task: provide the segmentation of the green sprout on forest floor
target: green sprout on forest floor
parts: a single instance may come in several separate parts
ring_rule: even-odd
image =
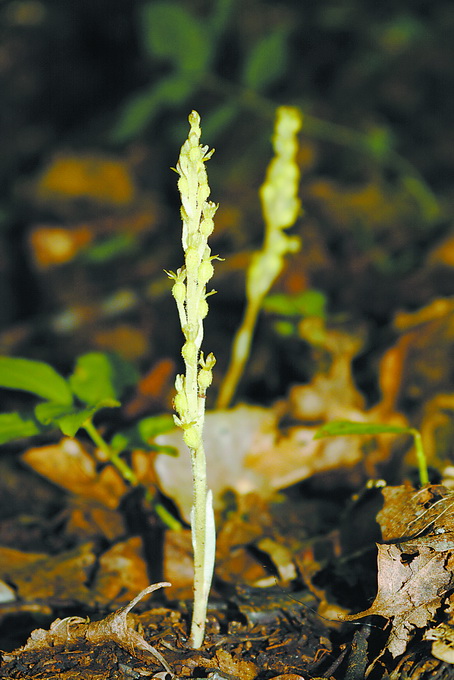
[[[137,383],[138,374],[133,365],[117,356],[100,352],[91,352],[77,358],[73,372],[67,380],[46,362],[14,357],[0,357],[0,388],[27,392],[39,399],[38,403],[29,410],[0,413],[0,445],[15,440],[60,430],[64,436],[73,438],[81,429],[85,432],[106,460],[116,468],[123,479],[133,487],[141,486],[140,480],[123,455],[125,451],[138,446],[145,449],[173,453],[168,448],[158,447],[152,443],[154,437],[173,428],[171,416],[152,416],[141,419],[131,428],[117,430],[108,441],[94,422],[95,415],[106,409],[118,408],[124,391]],[[174,527],[175,523],[166,508],[156,501],[149,488],[144,488],[145,499],[152,504],[158,514],[165,523]]]
[[[360,435],[364,436],[368,435],[389,434],[405,434],[413,437],[418,466],[420,484],[423,486],[429,483],[429,478],[427,465],[427,461],[420,432],[415,428],[408,426],[386,425],[388,424],[358,422],[338,420],[330,422],[319,428],[313,439],[320,439],[326,437],[353,435]]]

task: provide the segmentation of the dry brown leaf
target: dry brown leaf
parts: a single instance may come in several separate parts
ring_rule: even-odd
[[[4,547],[0,549],[0,575],[14,586],[20,598],[26,601],[43,600],[71,602],[87,602],[91,600],[90,592],[86,584],[88,577],[88,570],[92,567],[96,560],[91,543],[87,543],[74,549],[55,556],[51,556],[44,554],[30,554]]]
[[[270,497],[274,492],[304,479],[318,472],[343,466],[352,466],[363,458],[362,443],[358,438],[351,440],[340,438],[314,441],[313,437],[318,427],[291,427],[283,436],[280,431],[280,412],[276,410],[242,405],[228,411],[219,411],[208,413],[205,420],[204,441],[207,459],[208,485],[212,489],[215,507],[222,508],[224,492],[231,489],[241,496],[253,492],[266,498]],[[175,501],[185,518],[189,517],[192,504],[192,488],[187,482],[191,477],[190,457],[179,430],[155,438],[158,444],[175,447],[180,453],[177,457],[160,454],[156,457],[156,471],[162,491]],[[349,415],[356,420],[360,419],[361,413],[349,411]]]
[[[453,495],[441,486],[426,487],[416,492],[409,487],[384,488],[385,506],[376,516],[381,526],[383,536],[389,543],[378,545],[378,593],[370,609],[343,618],[350,621],[369,615],[380,615],[392,620],[392,630],[386,646],[394,657],[403,654],[415,628],[423,628],[431,621],[442,604],[444,596],[454,587],[454,528]]]
[[[364,410],[365,399],[354,383],[352,372],[352,361],[362,348],[363,341],[359,334],[354,335],[334,329],[323,328],[320,345],[330,356],[330,364],[327,371],[317,373],[309,385],[296,385],[290,390],[288,398],[288,412],[294,419],[306,422],[316,422],[340,419],[348,419],[350,411],[356,412]]]
[[[438,552],[428,545],[418,545],[414,542],[410,544],[378,545],[378,593],[371,608],[357,614],[344,617],[349,621],[369,615],[378,615],[393,619],[393,627],[386,646],[394,657],[403,654],[415,628],[424,628],[435,614],[436,610],[441,606],[442,598],[454,585],[454,551]]]
[[[193,580],[194,576],[193,561],[193,552],[191,534],[190,530],[183,529],[181,530],[167,530],[164,537],[163,556],[163,576],[172,583],[169,597],[179,599],[191,599],[193,592]]]
[[[276,492],[320,472],[346,466],[350,468],[364,459],[364,440],[360,437],[341,437],[313,440],[320,424],[288,427],[283,434],[281,427],[282,402],[272,409],[241,405],[231,410],[207,413],[205,422],[204,441],[207,460],[208,484],[213,493],[215,508],[222,508],[225,491],[233,489],[240,497],[252,492],[267,499]],[[177,504],[183,516],[188,520],[192,503],[192,488],[187,482],[191,477],[190,458],[179,429],[156,438],[157,444],[175,447],[180,454],[176,457],[160,454],[156,457],[156,471],[161,489]],[[346,405],[344,409],[336,408],[337,416],[361,422],[378,421],[374,412],[367,413]],[[376,455],[379,461],[390,454],[389,439],[382,437],[378,446],[384,447]]]
[[[431,652],[434,657],[442,661],[449,663],[454,664],[454,594],[450,594],[448,606],[444,608],[443,615],[445,620],[439,624],[428,628],[424,635],[424,639],[432,642]]]
[[[136,418],[140,415],[148,413],[151,409],[157,405],[161,406],[166,399],[173,387],[175,372],[175,362],[167,357],[157,361],[148,372],[138,382],[134,396],[126,403],[123,409],[126,416],[130,418]]]
[[[133,201],[136,192],[133,180],[127,164],[118,159],[99,154],[90,153],[80,154],[66,154],[62,153],[54,156],[37,181],[35,190],[38,200],[47,202],[52,201],[59,202],[80,199],[110,206],[121,206],[129,204]]]
[[[110,614],[100,621],[91,622],[87,619],[75,616],[55,620],[51,625],[49,631],[42,629],[37,629],[32,632],[25,646],[4,655],[3,660],[9,661],[25,652],[36,651],[52,648],[58,645],[69,646],[75,646],[85,643],[92,645],[99,645],[107,642],[113,641],[133,656],[140,656],[138,652],[153,655],[166,670],[173,676],[171,669],[161,654],[142,637],[135,629],[128,615],[132,608],[146,595],[160,588],[170,586],[168,582],[161,582],[147,587],[125,606]]]
[[[108,508],[96,501],[89,498],[78,497],[74,497],[68,505],[65,529],[66,534],[74,538],[84,540],[97,539],[102,535],[107,541],[112,542],[125,535],[126,529],[124,519],[119,511]]]
[[[427,259],[427,264],[434,266],[440,265],[444,267],[454,267],[454,235],[450,235],[439,243],[431,250]]]
[[[121,499],[127,491],[126,484],[117,471],[111,466],[105,466],[99,473],[96,469],[97,465],[95,460],[77,439],[64,438],[56,445],[38,447],[27,450],[22,456],[23,461],[40,474],[65,489],[76,495],[98,501],[108,508],[116,509]]]
[[[258,667],[252,662],[237,658],[229,652],[225,650],[219,649],[216,653],[216,658],[219,665],[219,668],[223,673],[237,677],[243,680],[253,680],[258,673]]]
[[[71,229],[71,228],[42,225],[36,225],[32,230],[29,237],[29,245],[34,261],[38,268],[42,269],[46,269],[60,265],[69,262],[85,247],[92,241],[93,235],[87,226]]]
[[[405,349],[406,356],[404,366],[405,380],[404,387],[405,394],[415,400],[424,400],[442,392],[448,393],[452,391],[452,382],[450,371],[445,369],[451,364],[454,341],[454,298],[437,298],[428,305],[414,312],[397,314],[394,321],[395,328],[402,334],[397,344]]]
[[[247,493],[254,489],[258,489],[265,493],[270,491],[270,483],[254,470],[245,466],[244,459],[249,450],[263,451],[273,446],[276,436],[277,417],[271,410],[258,407],[241,406],[229,411],[219,411],[207,413],[204,430],[204,441],[207,458],[208,486],[213,490],[214,506],[219,508],[223,493],[230,488],[241,494]],[[190,458],[180,430],[176,429],[170,433],[161,435],[155,439],[157,444],[175,447],[180,452],[177,457],[161,454],[156,456],[155,466],[161,488],[178,506],[184,517],[188,520],[192,504],[192,488],[188,481],[192,476]]]
[[[146,333],[132,324],[121,323],[107,329],[99,330],[94,334],[93,341],[98,348],[103,351],[115,352],[127,360],[132,361],[142,359],[150,354],[150,346],[149,339]]]
[[[454,664],[454,626],[448,623],[443,623],[433,628],[428,629],[423,638],[432,642],[431,652],[434,657],[442,661],[449,663]]]
[[[430,541],[430,545],[440,551],[454,548],[454,495],[451,491],[440,485],[432,485],[416,491],[408,484],[396,487],[384,487],[381,492],[385,500],[384,506],[377,515],[377,520],[380,525],[383,540],[387,542],[404,542],[424,536]]]
[[[116,544],[102,554],[99,560],[99,569],[94,583],[91,590],[94,601],[103,605],[112,602],[128,602],[134,593],[145,588],[148,581],[147,566],[144,558],[142,541],[140,537],[132,537],[127,540]]]

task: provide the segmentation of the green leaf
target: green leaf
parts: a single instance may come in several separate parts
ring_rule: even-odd
[[[289,321],[279,320],[273,323],[273,328],[276,333],[282,337],[290,337],[294,336],[297,332],[297,328],[295,324]]]
[[[116,143],[122,143],[128,141],[145,130],[153,121],[156,115],[166,106],[182,103],[192,94],[197,83],[185,73],[177,72],[162,79],[157,83],[130,97],[120,113],[117,121],[110,133],[110,140]]]
[[[79,408],[75,406],[69,406],[53,402],[47,402],[39,404],[35,407],[35,415],[38,421],[45,425],[52,425],[59,428],[64,435],[71,437],[75,436],[76,432],[101,409],[108,407],[116,407],[120,406],[119,402],[109,399],[105,399],[89,408]]]
[[[369,149],[375,157],[381,161],[387,158],[392,151],[395,141],[394,137],[391,131],[384,126],[375,126],[367,133],[367,144]]]
[[[214,0],[211,4],[211,14],[208,20],[208,28],[210,36],[217,40],[224,32],[227,27],[230,17],[235,7],[235,0]]]
[[[154,416],[141,419],[137,424],[138,426],[138,430],[144,442],[149,442],[149,440],[159,435],[170,431],[175,428],[175,423],[172,415],[166,414]]]
[[[55,426],[59,417],[72,413],[78,409],[73,405],[62,404],[58,402],[44,402],[39,404],[35,408],[35,416],[40,423],[47,426],[53,425]]]
[[[224,131],[235,119],[240,114],[241,109],[238,103],[229,101],[219,106],[204,116],[203,125],[203,131],[204,139],[212,140],[213,139]]]
[[[441,210],[438,200],[427,184],[419,178],[414,176],[403,176],[400,181],[412,197],[418,202],[424,218],[429,223],[431,223],[439,217]]]
[[[274,32],[262,38],[252,49],[247,56],[243,69],[242,81],[244,85],[256,90],[263,90],[272,84],[284,73],[288,59],[288,44],[289,28],[281,26],[276,28]]]
[[[0,357],[0,387],[21,390],[29,392],[46,399],[56,401],[67,404],[71,404],[73,400],[69,386],[66,380],[49,365],[43,362],[20,358],[4,357]]]
[[[177,455],[175,447],[155,444],[152,440],[157,436],[166,433],[175,428],[174,419],[169,413],[145,418],[139,421],[133,426],[116,433],[110,442],[111,447],[118,452],[128,449],[143,448],[145,444],[147,449],[157,451],[171,455]]]
[[[93,263],[103,263],[128,254],[134,253],[137,249],[139,245],[137,237],[132,234],[121,233],[106,239],[101,242],[87,248],[84,254],[84,260]]]
[[[14,412],[12,413],[4,413],[0,414],[0,444],[2,444],[17,439],[29,437],[40,433],[41,430],[33,418],[29,415],[23,415],[18,412]]]
[[[413,434],[414,430],[410,427],[375,423],[364,423],[338,420],[328,423],[319,428],[314,436],[314,440],[332,436],[355,435],[397,434]]]
[[[313,316],[322,318],[326,318],[326,304],[327,302],[325,294],[317,290],[311,289],[295,295],[281,294],[270,295],[265,298],[263,305],[263,309],[268,312],[285,316]]]
[[[98,352],[94,352],[83,355],[77,359],[74,371],[68,380],[74,394],[83,402],[89,405],[94,405],[104,400],[119,400],[123,394],[125,389],[137,382],[139,376],[137,371],[133,365],[116,355]]]
[[[157,57],[171,61],[180,71],[191,72],[201,72],[207,69],[211,56],[212,48],[210,34],[203,22],[197,18],[180,3],[165,0],[149,2],[142,7],[140,19],[140,27],[142,35],[142,43],[148,55],[153,58]]]

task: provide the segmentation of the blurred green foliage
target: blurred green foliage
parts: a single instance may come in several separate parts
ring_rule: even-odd
[[[15,357],[0,357],[0,388],[28,392],[40,400],[28,413],[19,411],[0,414],[0,443],[31,436],[58,428],[64,435],[73,437],[81,427],[90,433],[95,432],[92,422],[94,415],[102,409],[119,407],[121,399],[127,390],[136,384],[139,377],[135,366],[115,354],[98,352],[91,352],[77,358],[72,374],[66,380],[48,363]],[[173,453],[169,447],[158,447],[152,444],[154,437],[174,427],[173,418],[168,415],[140,418],[133,428],[117,429],[109,446],[117,455],[120,445],[122,450],[137,446]]]
[[[214,64],[236,0],[216,0],[210,9],[210,13],[206,18],[198,17],[181,2],[148,2],[141,7],[138,14],[139,38],[145,58],[152,63],[158,59],[166,62],[170,70],[164,72],[160,78],[130,98],[126,103],[112,132],[113,142],[124,142],[142,132],[165,107],[183,104],[201,88],[206,81],[214,83],[216,79]],[[285,23],[276,26],[272,32],[259,38],[256,43],[249,46],[244,56],[239,80],[242,86],[261,93],[282,76],[288,63],[290,27]],[[230,103],[213,112],[205,122],[204,128],[212,136],[222,131],[241,111],[240,102]]]
[[[188,4],[175,0],[171,2],[147,2],[138,8],[137,21],[139,40],[145,60],[154,65],[162,63],[166,66],[147,86],[127,98],[110,135],[111,142],[123,143],[135,138],[151,126],[160,114],[172,108],[181,107],[211,91],[221,95],[218,101],[204,117],[204,131],[208,139],[213,139],[234,124],[242,112],[249,110],[260,116],[272,116],[275,106],[268,94],[276,84],[288,90],[285,99],[295,100],[290,83],[299,79],[295,73],[297,53],[297,25],[291,21],[291,13],[281,13],[278,20],[264,32],[255,35],[253,41],[242,41],[242,49],[238,51],[236,77],[228,79],[220,76],[218,66],[224,41],[232,38],[232,16],[236,6],[235,0],[215,0],[205,16],[198,15]],[[305,115],[305,134],[361,151],[384,169],[392,169],[420,206],[426,220],[432,223],[439,215],[439,205],[430,188],[416,169],[395,151],[399,141],[390,127],[382,123],[373,124],[364,132],[318,119],[307,111],[308,101],[303,99],[301,91],[296,98]],[[398,13],[393,17],[376,23],[369,29],[375,51],[373,57],[364,49],[356,68],[370,68],[374,62],[377,70],[428,37],[423,23],[410,14]],[[336,10],[329,2],[319,6],[315,19],[329,30],[352,30],[350,12]]]

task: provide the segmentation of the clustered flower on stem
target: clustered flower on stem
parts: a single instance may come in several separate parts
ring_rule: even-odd
[[[183,438],[190,451],[193,477],[193,504],[191,516],[192,537],[194,557],[194,607],[191,627],[190,642],[194,648],[200,647],[204,637],[207,604],[214,566],[215,540],[215,528],[211,492],[207,489],[206,462],[203,440],[206,392],[212,381],[212,370],[216,361],[212,352],[205,358],[201,348],[203,337],[203,320],[208,312],[207,296],[206,287],[214,272],[211,251],[207,241],[214,228],[214,216],[218,206],[209,200],[210,190],[205,165],[214,152],[200,144],[201,131],[199,114],[194,111],[189,115],[190,130],[187,141],[182,146],[176,170],[179,175],[178,188],[181,196],[182,242],[185,257],[184,266],[175,272],[166,272],[175,281],[171,292],[176,301],[181,327],[185,340],[181,352],[185,366],[185,374],[176,376],[174,406],[176,411],[175,422],[183,431]]]

